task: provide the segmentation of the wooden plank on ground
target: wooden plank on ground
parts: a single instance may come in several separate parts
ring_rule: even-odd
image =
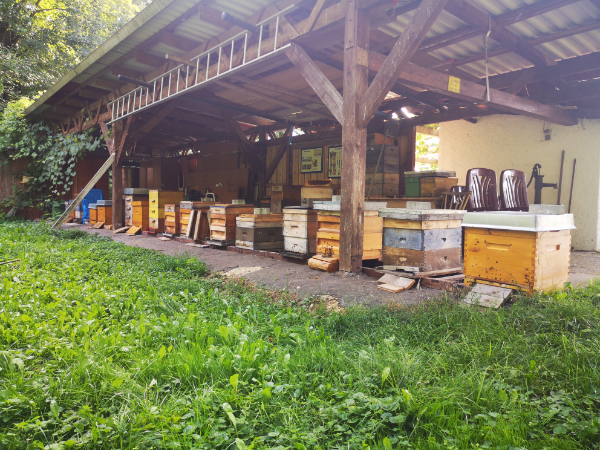
[[[113,234],[116,234],[123,233],[130,229],[130,227],[128,226],[120,228],[119,229],[113,230]]]
[[[126,233],[128,235],[134,235],[140,232],[141,232],[141,227],[135,226],[134,226],[130,228],[129,229]]]
[[[104,226],[104,222],[98,222],[91,227],[94,229],[99,229],[103,227]]]
[[[421,286],[425,288],[435,289],[440,290],[450,290],[455,287],[458,283],[462,283],[464,279],[463,273],[458,275],[453,275],[436,278],[429,277],[421,278]]]

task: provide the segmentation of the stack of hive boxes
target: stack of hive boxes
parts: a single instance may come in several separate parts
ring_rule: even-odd
[[[409,271],[426,272],[461,268],[462,234],[461,230],[462,218],[466,211],[442,210],[383,209],[379,211],[379,216],[383,218],[383,265],[388,266],[394,266]]]
[[[164,221],[165,227],[165,233],[172,235],[175,235],[179,234],[180,223],[179,218],[180,212],[180,208],[178,204],[166,204],[165,207]]]
[[[281,249],[284,247],[283,234],[283,216],[280,214],[241,214],[236,219],[236,247],[257,250],[270,250]]]
[[[273,214],[281,214],[284,206],[294,204],[298,205],[301,200],[301,186],[280,185],[274,185],[270,186],[271,196],[270,209]]]
[[[405,197],[441,197],[445,192],[449,192],[452,187],[458,185],[458,178],[456,178],[456,172],[448,171],[434,171],[414,172],[405,172]]]
[[[296,207],[292,208],[283,208],[283,227],[284,247],[285,251],[305,255],[311,255],[316,253],[317,241],[317,211],[306,207]]]
[[[91,204],[89,204],[88,209],[89,207],[90,219],[90,224],[93,225],[97,223],[97,204],[95,203]]]
[[[183,192],[179,191],[153,190],[149,190],[149,223],[148,227],[155,232],[164,232],[164,215],[165,211],[164,208],[165,204],[179,204],[183,199]]]
[[[112,225],[112,200],[97,200],[97,222],[102,222],[106,225]]]
[[[234,244],[236,237],[236,218],[242,214],[252,214],[254,211],[254,205],[225,204],[218,204],[210,207],[210,241],[227,241],[226,244]]]
[[[132,188],[124,188],[123,191],[124,195],[125,215],[125,226],[134,226],[133,219],[133,202],[146,202],[146,205],[148,205],[148,199],[149,191],[148,189]],[[149,226],[146,223],[145,227]]]
[[[340,202],[324,202],[314,202],[314,209],[318,210],[317,229],[317,251],[319,254],[339,256],[340,226]],[[387,202],[365,202],[364,209],[363,260],[380,260],[382,256],[383,226],[383,219],[378,216],[378,211],[386,207]]]
[[[378,196],[395,196],[399,195],[399,184],[400,150],[398,146],[386,145],[384,149],[382,145],[377,145],[367,150],[366,157],[366,180],[365,189],[367,194]]]

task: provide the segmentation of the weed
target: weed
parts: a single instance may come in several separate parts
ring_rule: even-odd
[[[207,274],[204,264],[188,256],[171,257],[82,233],[51,233],[46,224],[0,223],[0,260],[22,259],[20,263],[0,267],[0,448],[240,449],[520,449],[598,449],[600,433],[599,284],[580,290],[520,299],[509,308],[484,312],[459,306],[452,298],[441,298],[410,309],[350,309],[340,313],[322,306],[305,308],[289,296],[262,291],[243,281],[231,282]]]

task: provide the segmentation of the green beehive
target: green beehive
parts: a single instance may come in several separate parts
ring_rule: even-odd
[[[420,178],[416,177],[405,177],[405,197],[420,197]]]

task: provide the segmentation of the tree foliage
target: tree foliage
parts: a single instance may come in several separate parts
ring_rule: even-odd
[[[81,61],[112,34],[130,20],[150,0],[0,0],[0,110],[10,102],[25,97],[33,98],[46,89],[69,69]]]
[[[18,210],[27,207],[36,207],[43,210],[48,209],[53,202],[60,198],[70,190],[75,172],[75,164],[83,155],[85,151],[94,151],[100,146],[101,141],[95,138],[89,133],[62,135],[43,123],[28,123],[25,119],[23,112],[32,100],[23,99],[10,103],[2,112],[0,119],[0,164],[6,164],[11,161],[26,159],[30,162],[25,171],[15,176],[25,176],[29,178],[25,188],[18,189],[13,185],[13,195],[1,202],[0,207],[9,208],[14,207]]]

